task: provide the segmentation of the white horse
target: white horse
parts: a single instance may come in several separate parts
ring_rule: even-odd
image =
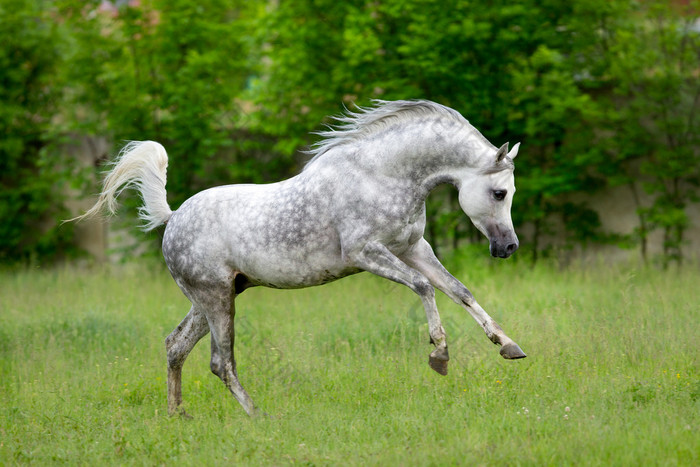
[[[163,256],[174,279],[192,304],[190,312],[166,339],[168,366],[168,409],[171,414],[181,411],[181,370],[186,357],[201,338],[211,331],[211,369],[225,384],[250,416],[258,409],[239,382],[234,357],[234,299],[248,287],[299,288],[322,284],[365,270],[409,287],[421,298],[426,313],[431,341],[435,346],[429,357],[429,365],[441,375],[447,375],[448,350],[446,336],[436,305],[434,288],[438,288],[472,315],[492,342],[501,345],[500,354],[507,359],[524,358],[523,351],[479,305],[467,288],[441,265],[424,237],[426,196],[439,184],[450,183],[459,190],[459,204],[477,228],[489,239],[491,256],[508,258],[519,246],[510,215],[514,188],[513,163],[519,144],[509,152],[507,143],[497,149],[456,111],[430,101],[377,101],[375,106],[336,118],[341,126],[319,134],[325,137],[311,152],[315,155],[298,176],[268,185],[231,185],[212,188],[194,195],[173,212],[166,202],[166,151],[158,142],[130,142],[122,151],[107,176],[97,204],[81,217],[97,214],[106,206],[114,214],[116,197],[125,187],[136,186],[145,202],[139,213],[146,231],[167,223],[163,239]]]

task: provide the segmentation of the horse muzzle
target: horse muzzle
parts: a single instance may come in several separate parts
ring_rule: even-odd
[[[490,243],[490,254],[494,257],[503,258],[507,258],[513,254],[518,248],[519,244],[516,239],[515,242],[507,243],[506,244],[493,242]]]
[[[487,228],[490,247],[490,252],[491,256],[501,258],[508,258],[519,248],[519,242],[515,232],[511,229],[499,228],[497,225],[491,228]]]

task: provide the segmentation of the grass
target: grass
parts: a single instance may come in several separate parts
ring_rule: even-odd
[[[485,261],[467,254],[447,261],[484,307],[528,354],[528,359],[505,362],[469,315],[441,295],[437,298],[450,343],[450,374],[443,378],[428,368],[428,329],[419,301],[410,291],[364,273],[320,288],[292,291],[250,289],[237,300],[237,360],[242,384],[270,418],[250,419],[209,368],[209,337],[196,346],[183,371],[183,396],[192,420],[167,417],[164,339],[190,308],[162,265],[130,265],[100,269],[59,268],[0,272],[0,464],[150,464],[467,465],[700,465],[700,374],[698,366],[698,305],[700,301],[700,272],[695,264],[676,272],[627,267],[574,268],[562,271],[544,265],[531,270],[524,263]]]

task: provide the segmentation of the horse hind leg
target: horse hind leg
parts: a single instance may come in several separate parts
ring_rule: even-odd
[[[168,411],[171,416],[178,412],[182,415],[188,415],[179,407],[182,403],[181,378],[182,368],[187,357],[199,340],[209,332],[209,327],[205,315],[193,305],[191,310],[183,320],[172,332],[165,340],[168,364]]]
[[[249,416],[257,415],[257,410],[251,398],[239,382],[234,357],[234,349],[235,331],[234,327],[235,307],[235,294],[231,296],[227,307],[224,302],[218,307],[209,310],[208,319],[212,335],[211,344],[211,371],[221,379]]]

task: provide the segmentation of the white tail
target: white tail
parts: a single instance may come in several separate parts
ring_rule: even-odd
[[[69,221],[78,220],[99,214],[106,205],[109,214],[113,215],[116,211],[116,199],[125,188],[134,187],[139,191],[144,204],[139,210],[139,218],[146,222],[141,228],[145,231],[149,231],[166,222],[172,214],[166,198],[166,175],[168,163],[167,153],[162,145],[154,141],[134,142],[128,143],[120,152],[113,164],[113,168],[108,172],[104,182],[102,191],[96,204],[84,214]]]

